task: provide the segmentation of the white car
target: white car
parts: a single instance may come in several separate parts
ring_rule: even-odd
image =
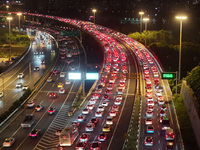
[[[158,91],[156,92],[156,96],[162,96],[162,92]]]
[[[60,75],[60,77],[65,77],[65,72],[61,72]]]
[[[122,95],[117,95],[116,98],[116,100],[122,100]]]
[[[164,105],[165,103],[165,101],[163,100],[158,100],[158,104],[160,105]]]
[[[116,105],[121,105],[121,100],[115,100],[114,103]]]
[[[104,111],[104,106],[100,105],[97,109],[97,111]]]
[[[147,118],[152,118],[153,116],[153,111],[149,110],[147,110],[146,115]]]
[[[109,112],[109,116],[111,117],[115,117],[117,115],[116,111],[112,110]]]
[[[87,107],[88,109],[92,110],[94,108],[94,104],[88,104]]]
[[[59,94],[64,94],[65,93],[65,89],[64,88],[60,88],[59,90]]]
[[[147,97],[147,103],[149,101],[153,101],[153,98],[151,97]]]
[[[79,122],[83,122],[85,120],[86,116],[85,115],[81,115],[77,117],[76,121]]]
[[[3,147],[9,147],[13,145],[15,141],[15,138],[11,137],[10,138],[6,138],[4,142],[3,143]]]
[[[154,101],[147,101],[147,105],[150,106],[154,106]]]
[[[1,99],[4,95],[4,93],[2,92],[0,92],[0,97]]]
[[[113,124],[113,120],[112,117],[108,116],[106,120],[106,124],[111,125]]]
[[[103,101],[101,105],[106,107],[107,105],[108,107],[109,102],[107,101]]]
[[[82,114],[86,115],[89,114],[90,110],[91,109],[85,108],[84,108],[82,112]]]
[[[27,90],[28,89],[28,85],[26,83],[22,88],[22,90]]]
[[[95,125],[92,123],[87,123],[86,127],[85,125],[85,130],[86,132],[90,132],[94,131],[94,129]]]
[[[117,111],[119,111],[119,106],[117,105],[113,105],[112,108],[112,110]]]
[[[65,83],[66,84],[71,84],[71,81],[70,80],[66,80]]]
[[[103,112],[102,111],[98,111],[95,113],[95,117],[102,117],[103,116]]]
[[[16,88],[21,88],[22,87],[22,83],[17,83],[16,86]]]
[[[24,77],[24,74],[23,73],[19,73],[17,77],[18,78],[20,79]]]
[[[96,102],[96,99],[90,99],[89,102],[89,104],[93,104],[93,106]]]

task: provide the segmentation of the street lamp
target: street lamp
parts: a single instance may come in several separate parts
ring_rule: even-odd
[[[149,20],[149,18],[144,18],[143,20],[145,23],[145,44],[146,46],[147,38],[146,40],[147,34],[147,23]]]
[[[95,23],[95,14],[97,10],[95,9],[92,10],[92,11],[94,14],[94,25]]]
[[[6,4],[7,12],[8,13],[9,6],[7,5]]]
[[[9,58],[11,61],[11,44],[10,31],[10,21],[14,18],[10,17],[7,17],[7,19],[9,22],[9,37],[10,49],[10,58]]]
[[[19,17],[19,32],[20,30],[20,15],[21,17],[22,13],[17,13],[17,14]]]
[[[180,44],[179,57],[179,72],[178,83],[180,83],[181,73],[181,52],[182,38],[182,21],[188,18],[186,17],[188,16],[176,16],[176,19],[180,20]]]
[[[140,22],[140,34],[142,31],[142,15],[144,15],[144,13],[145,12],[141,11],[140,10],[139,15],[141,15]]]

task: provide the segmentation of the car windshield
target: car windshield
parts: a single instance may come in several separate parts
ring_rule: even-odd
[[[38,131],[35,130],[31,131],[31,134],[36,134],[37,132]]]
[[[5,139],[5,142],[10,142],[10,140],[9,139]]]

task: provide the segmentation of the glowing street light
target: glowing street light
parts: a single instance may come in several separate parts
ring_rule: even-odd
[[[10,31],[10,21],[14,18],[10,17],[7,17],[7,19],[9,22],[9,39],[10,47],[9,45],[10,49],[10,55],[9,59],[11,60],[11,44]]]
[[[7,12],[8,13],[9,6],[7,5],[6,4]]]
[[[144,13],[145,12],[141,11],[140,10],[139,15],[141,15],[140,22],[140,34],[142,31],[142,15],[144,15]]]
[[[95,14],[97,10],[95,9],[92,10],[92,11],[94,14],[94,25],[95,23]]]
[[[147,23],[149,20],[149,18],[143,18],[143,20],[145,23],[145,46],[147,41],[147,39],[146,41],[147,33]]]
[[[188,18],[186,17],[188,16],[176,16],[176,19],[180,20],[180,42],[179,55],[179,72],[178,83],[180,83],[181,73],[181,53],[182,39],[182,21]]]
[[[17,14],[19,17],[19,31],[20,29],[20,15],[21,17],[22,13],[17,13]]]

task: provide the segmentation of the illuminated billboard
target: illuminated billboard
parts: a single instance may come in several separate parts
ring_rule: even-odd
[[[99,73],[86,73],[86,80],[98,80],[99,78]]]
[[[71,80],[71,79],[74,80],[80,80],[81,78],[81,73],[68,73],[68,79]]]

